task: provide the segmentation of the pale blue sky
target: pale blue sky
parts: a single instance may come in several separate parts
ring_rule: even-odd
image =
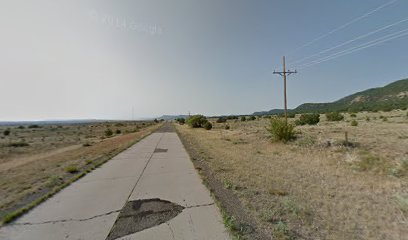
[[[256,111],[282,107],[282,78],[272,74],[274,69],[281,70],[281,57],[286,54],[289,68],[293,67],[290,63],[386,26],[408,18],[408,0],[394,0],[273,0],[205,0],[85,1],[10,1],[0,2],[0,25],[1,29],[0,48],[0,120],[76,119],[81,118],[118,119],[128,119],[132,117],[132,106],[135,118],[154,117],[164,114],[185,114],[189,111],[208,115],[229,114],[247,114]],[[299,70],[298,74],[289,77],[288,87],[289,107],[293,108],[304,102],[323,102],[332,101],[360,90],[383,85],[408,76],[408,36],[404,36],[338,58]],[[406,21],[327,53],[329,55],[408,28]],[[379,7],[380,9],[318,41],[299,49],[311,41]]]

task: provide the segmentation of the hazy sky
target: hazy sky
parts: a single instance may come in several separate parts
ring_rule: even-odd
[[[245,114],[257,111],[283,107],[282,78],[272,74],[274,69],[281,70],[281,56],[287,55],[288,62],[293,62],[339,44],[408,18],[408,1],[372,0],[209,0],[81,1],[35,1],[1,0],[0,5],[0,121],[14,120],[65,119],[91,118],[108,119],[131,119],[133,106],[135,118],[152,117],[168,114],[200,113],[209,115],[226,114]],[[305,102],[331,101],[360,90],[383,85],[408,76],[408,35],[366,49],[300,70],[298,74],[290,76],[288,84],[289,107],[294,107]],[[335,53],[408,28],[408,22],[401,23],[336,49],[328,53]],[[353,20],[357,20],[324,38],[307,45],[311,41]],[[392,4],[375,11],[388,2]],[[374,12],[360,19],[364,14],[374,10]]]

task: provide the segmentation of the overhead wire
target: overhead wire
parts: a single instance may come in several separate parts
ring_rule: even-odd
[[[291,55],[300,50],[318,41],[327,37],[332,34],[349,26],[361,20],[382,9],[387,7],[388,6],[393,4],[400,0],[392,0],[374,9],[369,11],[362,15],[328,32],[308,42],[297,48],[296,48],[291,52],[287,55]]]
[[[324,53],[325,53],[329,52],[333,50],[349,44],[361,39],[363,39],[370,36],[390,28],[405,22],[408,22],[408,18],[404,19],[382,27],[375,30],[359,36],[352,39],[344,42],[333,47],[331,47],[319,52],[295,61],[294,61],[290,63],[295,65],[304,62],[304,61],[320,55]]]
[[[376,39],[354,47],[344,50],[338,52],[330,55],[300,66],[299,67],[298,69],[304,69],[320,63],[335,59],[339,57],[353,53],[367,48],[372,47],[385,42],[408,35],[408,29],[404,29],[395,33],[389,34],[385,36]]]

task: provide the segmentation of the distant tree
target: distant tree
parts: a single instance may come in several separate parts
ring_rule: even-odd
[[[219,123],[223,123],[227,122],[227,118],[225,117],[221,117],[217,119],[216,122]]]
[[[246,121],[246,117],[245,116],[241,116],[240,120],[242,121]]]
[[[7,129],[5,131],[4,129],[3,135],[6,136],[10,135],[10,131],[11,130]]]
[[[300,120],[296,120],[295,123],[297,125],[307,125],[305,124],[311,125],[315,125],[319,123],[320,121],[320,115],[316,113],[312,114],[302,114],[299,119]]]
[[[156,123],[158,123],[160,122],[156,119],[154,119],[155,124]]]

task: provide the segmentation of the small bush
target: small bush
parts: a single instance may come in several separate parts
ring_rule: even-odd
[[[211,123],[207,121],[203,126],[205,128],[203,129],[210,130],[212,129],[212,124]]]
[[[85,143],[81,146],[85,147],[88,147],[93,146],[91,144],[87,142],[88,143]]]
[[[39,125],[35,124],[31,125],[29,125],[28,128],[41,128]]]
[[[19,129],[25,129],[25,127],[21,125],[21,126],[16,127]]]
[[[185,119],[183,118],[177,118],[176,120],[180,125],[184,125],[185,123]]]
[[[351,126],[358,126],[358,122],[355,120],[354,119],[351,123]]]
[[[370,117],[366,116],[366,121],[369,122],[370,122],[371,118],[370,120]]]
[[[118,129],[114,132],[117,134],[121,134],[121,131],[122,130]]]
[[[219,123],[223,123],[227,122],[227,118],[223,117],[221,117],[217,119],[216,122]]]
[[[6,130],[4,130],[3,135],[6,136],[10,135],[10,130],[8,129]]]
[[[246,117],[245,116],[241,116],[240,120],[242,121],[246,121]]]
[[[336,112],[332,112],[330,113],[326,113],[326,117],[328,121],[340,121],[344,120],[344,116],[340,113]]]
[[[318,114],[302,114],[300,117],[300,119],[295,121],[295,124],[298,125],[307,125],[305,124],[311,125],[315,125],[319,123],[320,121],[320,115]]]
[[[271,133],[272,137],[275,141],[281,141],[286,143],[287,142],[293,139],[295,139],[294,125],[286,123],[286,121],[282,119],[276,118],[272,118],[270,123],[270,127],[266,129]]]
[[[199,128],[203,127],[205,123],[209,122],[208,121],[205,116],[201,115],[194,115],[187,119],[187,123],[190,127],[195,128]]]
[[[256,117],[254,116],[250,116],[250,118],[249,116],[247,120],[250,121],[256,120]]]
[[[355,118],[358,116],[354,113],[352,113],[351,112],[350,117]]]
[[[155,123],[159,123],[159,120],[155,119],[154,120]]]
[[[113,135],[113,131],[109,128],[104,131],[106,132],[104,132],[106,137],[109,137]]]
[[[231,129],[230,128],[230,127],[227,123],[225,126],[226,131],[227,130]]]
[[[77,173],[78,172],[78,168],[77,165],[70,165],[64,168],[65,172],[73,174],[73,173]]]

